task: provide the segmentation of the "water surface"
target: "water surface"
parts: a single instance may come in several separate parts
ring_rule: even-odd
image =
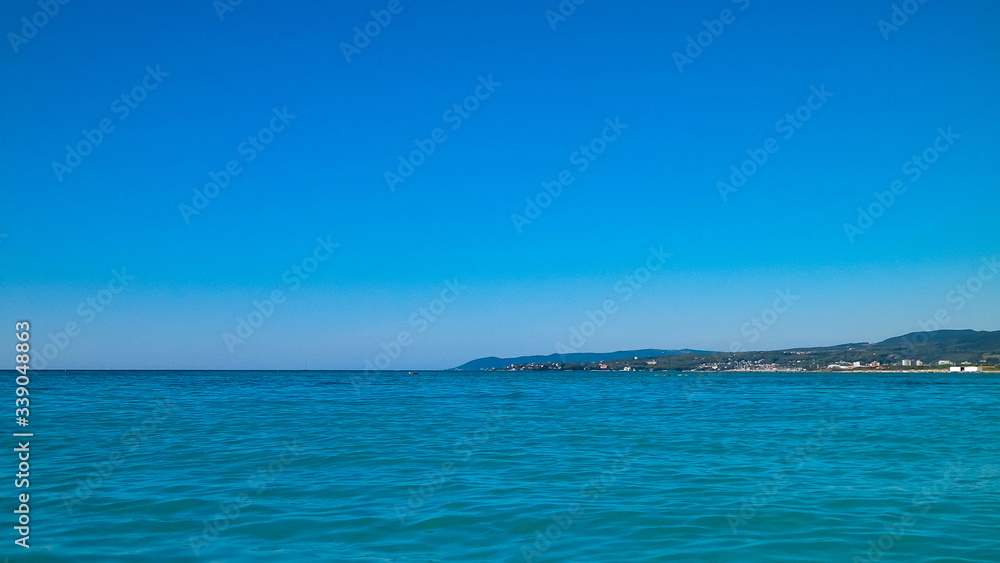
[[[35,372],[31,384],[31,551],[15,548],[9,526],[3,554],[13,561],[692,561],[715,562],[780,561],[1000,562],[1000,388],[996,375],[734,374],[657,377],[648,373],[386,373],[375,376],[341,372]],[[6,456],[8,476],[16,472],[14,455]],[[16,491],[11,480],[5,497],[10,505]]]

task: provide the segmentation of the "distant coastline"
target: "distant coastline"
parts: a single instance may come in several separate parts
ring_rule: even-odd
[[[747,352],[704,352],[688,350],[666,350],[667,354],[641,355],[649,350],[636,351],[635,356],[626,350],[605,354],[590,353],[581,361],[582,354],[523,357],[506,360],[499,358],[481,358],[454,369],[470,372],[469,366],[492,364],[479,371],[629,371],[706,373],[717,372],[825,372],[880,373],[945,373],[969,371],[983,373],[995,372],[1000,364],[1000,331],[940,330],[912,333],[876,343],[856,343],[825,347]],[[516,362],[521,358],[532,358],[533,362]]]

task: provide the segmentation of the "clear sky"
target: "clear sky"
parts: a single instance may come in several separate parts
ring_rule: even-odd
[[[0,9],[2,87],[0,153],[0,327],[28,319],[33,331],[37,367],[68,368],[359,369],[388,349],[390,369],[448,368],[477,357],[551,353],[562,343],[584,352],[636,348],[767,349],[877,340],[914,331],[943,308],[946,328],[999,329],[1000,279],[982,260],[998,255],[1000,90],[1000,3],[975,1],[908,3],[894,17],[892,1],[722,0],[692,3],[528,1],[491,3],[414,0],[337,3],[186,0],[157,3],[7,1]],[[732,166],[751,172],[736,192],[734,184]],[[573,341],[572,326],[590,335]],[[879,217],[859,218],[859,206]]]

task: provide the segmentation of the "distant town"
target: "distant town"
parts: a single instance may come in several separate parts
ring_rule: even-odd
[[[904,360],[899,364],[883,364],[877,361],[863,363],[859,361],[834,363],[823,367],[804,367],[799,360],[793,364],[775,363],[766,363],[762,360],[751,361],[743,360],[716,362],[707,362],[696,365],[693,369],[680,369],[657,366],[657,361],[634,357],[632,361],[610,361],[594,365],[573,363],[541,363],[515,364],[502,368],[495,368],[488,371],[612,371],[683,371],[706,372],[801,372],[876,371],[967,372],[1000,372],[1000,365],[986,365],[985,360],[982,365],[975,366],[968,362],[957,365],[948,360],[940,360],[935,364],[929,365],[919,360]],[[645,365],[635,365],[633,361],[642,360]]]
[[[748,352],[653,351],[664,355],[623,357],[624,351],[607,355],[615,358],[599,359],[600,354],[569,354],[561,358],[555,355],[544,357],[548,361],[506,362],[499,358],[480,359],[475,362],[492,361],[493,366],[478,368],[490,371],[598,371],[759,372],[839,372],[843,371],[872,372],[937,372],[972,373],[997,372],[1000,368],[1000,331],[944,330],[935,332],[913,333],[874,344],[868,343],[847,344],[830,347]],[[575,360],[586,356],[584,361]]]

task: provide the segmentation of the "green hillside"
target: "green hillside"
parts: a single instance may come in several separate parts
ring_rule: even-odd
[[[876,343],[856,343],[828,347],[732,353],[695,353],[655,356],[595,362],[521,365],[506,369],[525,370],[595,370],[599,369],[649,371],[726,371],[737,370],[760,371],[827,371],[831,365],[860,363],[870,367],[876,362],[879,369],[941,369],[937,362],[944,360],[956,365],[995,366],[1000,364],[1000,331],[943,330],[939,331],[913,333]],[[913,366],[902,366],[904,359],[913,362]],[[924,366],[916,366],[917,361],[923,362]]]

